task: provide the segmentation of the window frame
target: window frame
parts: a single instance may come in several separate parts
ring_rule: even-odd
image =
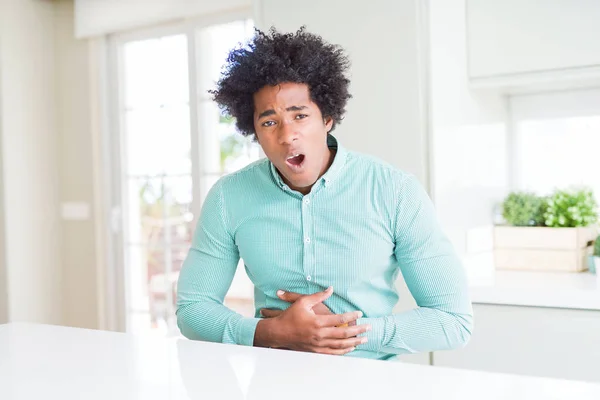
[[[595,100],[600,101],[600,88],[592,87],[588,87],[559,91],[552,91],[507,95],[508,113],[507,117],[508,123],[507,137],[509,162],[509,186],[512,191],[524,190],[525,186],[521,177],[523,168],[520,162],[523,150],[520,145],[518,126],[519,122],[528,119],[551,119],[600,115],[600,111],[589,104]],[[594,193],[600,201],[600,193]]]

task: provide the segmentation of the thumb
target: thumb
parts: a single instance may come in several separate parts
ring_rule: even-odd
[[[322,303],[323,302],[331,296],[333,292],[333,287],[331,286],[324,291],[318,292],[311,295],[305,296],[304,299],[305,305],[306,305],[311,309],[318,304]]]
[[[276,294],[279,298],[287,302],[292,303],[293,303],[300,298],[304,296],[300,294],[292,292],[282,291],[284,290],[278,290]]]

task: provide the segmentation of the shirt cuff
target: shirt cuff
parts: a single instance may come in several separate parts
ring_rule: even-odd
[[[237,332],[237,338],[236,343],[240,345],[253,346],[255,333],[257,325],[261,318],[243,318],[238,321]]]
[[[385,333],[385,322],[386,322],[384,317],[380,317],[378,318],[359,318],[356,322],[357,325],[363,325],[367,324],[371,326],[371,330],[359,335],[359,337],[367,337],[368,340],[367,343],[357,346],[357,349],[378,352],[382,349]]]

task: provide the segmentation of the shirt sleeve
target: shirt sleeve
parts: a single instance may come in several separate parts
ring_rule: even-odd
[[[462,347],[469,341],[473,327],[472,305],[469,294],[466,273],[452,245],[442,230],[431,200],[417,179],[411,175],[405,175],[399,184],[394,231],[395,241],[395,255],[405,281],[417,304],[417,308],[393,315],[359,319],[356,324],[370,324],[373,329],[362,336],[368,336],[368,342],[358,347],[380,353],[403,354],[452,349]]]
[[[246,318],[223,305],[224,298],[231,285],[240,258],[237,247],[227,228],[222,189],[223,180],[219,180],[210,190],[204,203],[189,252],[182,266],[177,287],[177,324],[182,334],[190,339],[252,346],[258,318]]]

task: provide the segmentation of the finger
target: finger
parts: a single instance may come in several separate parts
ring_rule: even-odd
[[[323,340],[319,343],[317,347],[322,347],[334,349],[344,349],[353,348],[359,345],[367,343],[368,339],[365,337],[353,337],[346,339],[331,339]]]
[[[320,315],[332,315],[333,313],[329,308],[322,303],[315,305],[312,309],[315,314]]]
[[[322,347],[312,347],[308,349],[312,352],[321,354],[338,355],[344,355],[351,352],[355,350],[355,347],[352,347],[344,349],[337,349]]]
[[[346,338],[357,337],[360,335],[365,334],[371,330],[371,326],[367,324],[362,325],[358,325],[343,327],[338,327],[328,328],[324,329],[322,333],[324,338]]]
[[[260,313],[263,317],[270,318],[276,317],[282,313],[284,311],[280,310],[262,309],[261,308]]]
[[[323,302],[331,296],[333,292],[333,286],[329,286],[325,291],[317,292],[311,295],[307,295],[302,297],[301,299],[305,304],[308,308],[312,309],[316,305]]]
[[[364,324],[366,325],[358,325],[350,327],[337,327],[323,328],[321,331],[322,337],[328,339],[342,339],[355,337],[359,335],[367,332],[371,329],[370,325]]]
[[[292,303],[296,301],[304,295],[292,292],[282,291],[284,290],[278,290],[276,294],[281,299],[287,302],[288,302]]]
[[[350,323],[350,322],[355,321],[363,316],[363,313],[360,311],[356,311],[352,312],[349,312],[341,314],[337,314],[321,316],[317,316],[322,327],[329,327],[338,326]]]

